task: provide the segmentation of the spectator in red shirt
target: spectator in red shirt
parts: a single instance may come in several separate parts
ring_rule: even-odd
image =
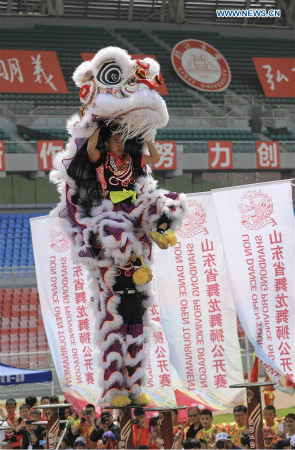
[[[148,445],[149,435],[149,429],[148,422],[145,416],[145,412],[143,408],[135,408],[134,411],[134,416],[135,418],[133,428],[133,433],[134,447],[137,449],[143,446],[147,446]]]

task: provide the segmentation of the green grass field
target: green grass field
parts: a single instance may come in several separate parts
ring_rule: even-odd
[[[213,422],[215,424],[232,422],[234,421],[234,417],[233,414],[223,414],[219,415],[215,415]],[[295,408],[285,408],[281,409],[278,409],[277,412],[277,417],[284,417],[289,413],[295,413]]]

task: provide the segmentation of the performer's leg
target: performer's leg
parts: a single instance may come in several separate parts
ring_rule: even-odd
[[[106,403],[110,403],[114,406],[125,406],[131,402],[128,398],[128,393],[124,388],[124,380],[122,364],[123,362],[122,356],[125,351],[125,337],[124,335],[125,331],[123,326],[118,329],[112,331],[106,338],[107,341],[109,337],[114,342],[103,352],[102,361],[103,370],[102,379],[102,384],[103,388],[102,401]]]
[[[143,322],[143,317],[145,310],[142,302],[144,297],[141,293],[136,292],[134,293],[124,295],[123,301],[120,306],[124,311],[124,327],[126,335],[126,352],[123,356],[123,364],[125,368],[124,376],[125,388],[128,392],[129,397],[136,403],[147,403],[149,400],[148,396],[142,394],[141,387],[144,382],[146,377],[145,368],[147,356],[143,348],[145,336]]]
[[[150,402],[150,397],[146,394],[142,393],[141,386],[145,384],[146,374],[145,369],[147,356],[143,348],[144,342],[144,333],[142,324],[126,325],[127,333],[127,337],[126,341],[127,351],[123,358],[125,369],[125,387],[129,395],[134,403],[145,404]]]

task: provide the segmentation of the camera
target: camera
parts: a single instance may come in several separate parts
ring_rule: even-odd
[[[134,419],[133,421],[132,419],[132,424],[139,424],[140,423],[140,419]]]
[[[104,416],[103,415],[100,419],[101,424],[105,425],[106,423],[107,425],[108,417]]]
[[[92,412],[89,410],[85,410],[83,414],[83,415],[88,416],[90,416]]]

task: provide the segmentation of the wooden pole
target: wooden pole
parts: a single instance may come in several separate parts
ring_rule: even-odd
[[[231,385],[228,387],[233,388],[239,388],[243,387],[246,388],[247,401],[248,413],[248,419],[250,443],[250,449],[264,449],[263,426],[262,408],[261,399],[261,394],[260,387],[272,384],[273,385],[276,383],[266,382],[262,382],[260,383],[255,383]]]

